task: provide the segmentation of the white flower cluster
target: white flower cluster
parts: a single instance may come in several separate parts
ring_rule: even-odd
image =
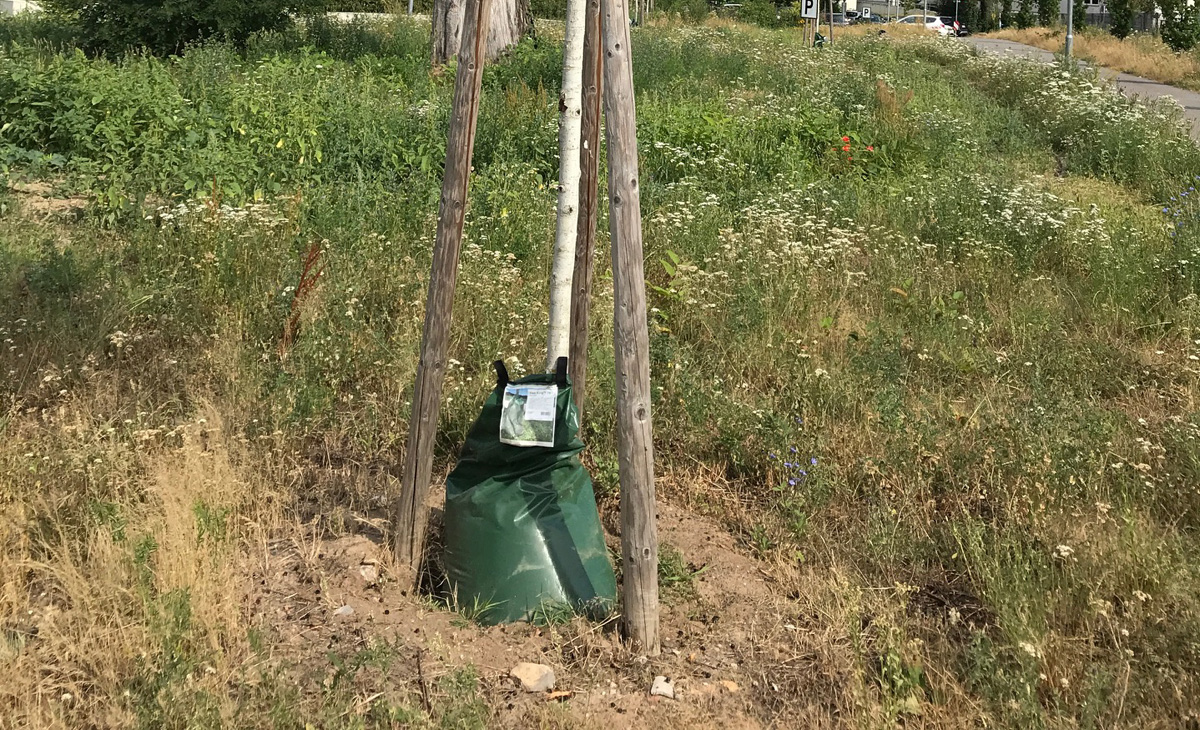
[[[270,202],[252,202],[238,207],[223,203],[217,205],[202,199],[194,199],[171,205],[162,205],[146,213],[145,219],[187,227],[196,225],[202,222],[233,225],[243,224],[250,228],[271,229],[280,227],[288,222],[288,217],[281,213],[277,204]]]

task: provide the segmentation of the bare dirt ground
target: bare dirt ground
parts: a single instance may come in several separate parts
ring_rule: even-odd
[[[73,196],[65,197],[58,195],[51,184],[44,182],[14,183],[11,188],[24,216],[31,219],[44,221],[52,219],[73,218],[83,213],[88,201],[82,196]]]
[[[797,592],[803,576],[794,569],[766,564],[746,554],[730,534],[712,522],[663,503],[659,512],[660,539],[684,556],[694,577],[684,590],[666,589],[662,621],[663,651],[657,658],[633,655],[617,636],[617,620],[595,626],[583,622],[543,627],[526,624],[480,627],[425,597],[414,596],[389,579],[388,551],[373,537],[358,535],[307,544],[271,544],[254,572],[246,600],[250,622],[269,628],[268,642],[294,667],[321,667],[314,675],[297,668],[295,682],[318,688],[328,681],[329,653],[349,654],[385,641],[403,657],[388,676],[374,681],[405,685],[418,694],[427,694],[437,677],[456,667],[474,665],[500,727],[527,727],[565,716],[571,726],[619,728],[672,727],[757,728],[785,719],[811,728],[836,724],[840,706],[849,699],[828,654],[828,635],[817,639],[815,626],[826,624],[795,613],[806,601]],[[534,695],[523,692],[507,673],[519,661],[549,664],[556,672],[555,693]],[[648,695],[656,674],[672,679],[676,700]]]

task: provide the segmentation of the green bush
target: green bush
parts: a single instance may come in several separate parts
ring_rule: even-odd
[[[678,16],[687,22],[699,22],[708,16],[710,12],[709,4],[704,0],[663,0],[655,4],[655,11],[670,16]]]
[[[1087,10],[1088,6],[1086,0],[1072,0],[1074,4],[1072,21],[1075,28],[1082,29],[1088,26],[1087,20],[1088,16]]]
[[[1176,0],[1162,4],[1163,15],[1162,36],[1163,41],[1176,52],[1184,52],[1192,50],[1200,43],[1200,10],[1194,5]]]
[[[386,4],[384,0],[324,0],[321,5],[322,9],[329,12],[349,12],[372,13],[381,13],[386,11]]]
[[[89,50],[112,55],[142,48],[156,55],[179,54],[188,45],[210,38],[218,38],[241,44],[252,34],[265,30],[278,30],[290,25],[292,14],[317,10],[323,8],[323,0],[210,0],[206,2],[184,3],[171,0],[47,0],[46,4],[50,10],[68,19],[77,26],[82,42]]]
[[[1059,16],[1059,5],[1058,0],[1038,0],[1037,9],[1037,21],[1040,26],[1047,27],[1057,23]]]
[[[1108,6],[1110,14],[1110,34],[1122,40],[1128,37],[1132,32],[1133,9],[1131,0],[1110,0]]]
[[[565,0],[531,0],[530,7],[533,16],[538,18],[561,19],[565,17],[565,13],[566,5]]]
[[[75,45],[78,41],[78,28],[60,16],[50,13],[21,13],[13,16],[0,15],[0,48],[11,48],[14,44],[27,45],[40,45],[53,50],[61,50]]]
[[[980,0],[975,11],[977,22],[975,27],[971,27],[971,31],[982,32],[988,32],[996,29],[996,22],[999,14],[996,7],[994,0]],[[965,3],[970,7],[974,3]]]
[[[737,18],[744,22],[771,28],[780,26],[779,11],[775,4],[767,0],[747,0],[737,11]]]
[[[1033,4],[1033,0],[1021,0],[1019,8],[1015,18],[1018,28],[1023,29],[1031,27],[1034,23]]]

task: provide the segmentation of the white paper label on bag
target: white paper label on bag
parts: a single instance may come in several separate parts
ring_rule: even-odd
[[[499,438],[502,443],[519,446],[553,446],[556,420],[557,385],[525,385],[507,384],[503,396]]]

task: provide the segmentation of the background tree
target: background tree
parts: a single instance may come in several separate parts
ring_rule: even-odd
[[[1182,0],[1163,0],[1162,5],[1163,18],[1162,25],[1162,39],[1173,50],[1177,52],[1187,52],[1200,45],[1200,10],[1194,4],[1190,4]]]
[[[1018,28],[1024,29],[1032,26],[1034,22],[1033,0],[1020,0],[1018,11],[1015,15],[1015,22]]]
[[[1047,27],[1056,24],[1059,18],[1059,0],[1038,0],[1037,5],[1037,22],[1039,26]]]
[[[321,5],[321,0],[208,0],[204,2],[182,2],[178,0],[44,0],[42,4],[78,27],[84,47],[91,51],[112,54],[143,48],[156,55],[178,54],[189,44],[211,38],[225,39],[241,44],[252,34],[264,30],[279,30],[291,23],[294,15],[314,11]]]
[[[493,0],[491,8],[491,18],[487,41],[486,60],[491,62],[533,30],[533,19],[529,0]],[[432,47],[432,60],[435,65],[441,65],[457,55],[461,38],[464,0],[433,0],[431,41]]]
[[[973,31],[978,31],[981,27],[979,21],[979,4],[972,2],[961,1],[957,3],[953,0],[941,0],[938,7],[940,15],[952,18],[956,17],[960,23]]]
[[[1130,0],[1109,0],[1108,5],[1110,16],[1110,34],[1122,40],[1128,37],[1132,32],[1133,8]]]
[[[995,0],[980,0],[978,6],[978,26],[971,30],[986,32],[996,29],[995,12]]]
[[[1087,27],[1088,7],[1086,0],[1074,0],[1073,21],[1075,28],[1082,29]]]

